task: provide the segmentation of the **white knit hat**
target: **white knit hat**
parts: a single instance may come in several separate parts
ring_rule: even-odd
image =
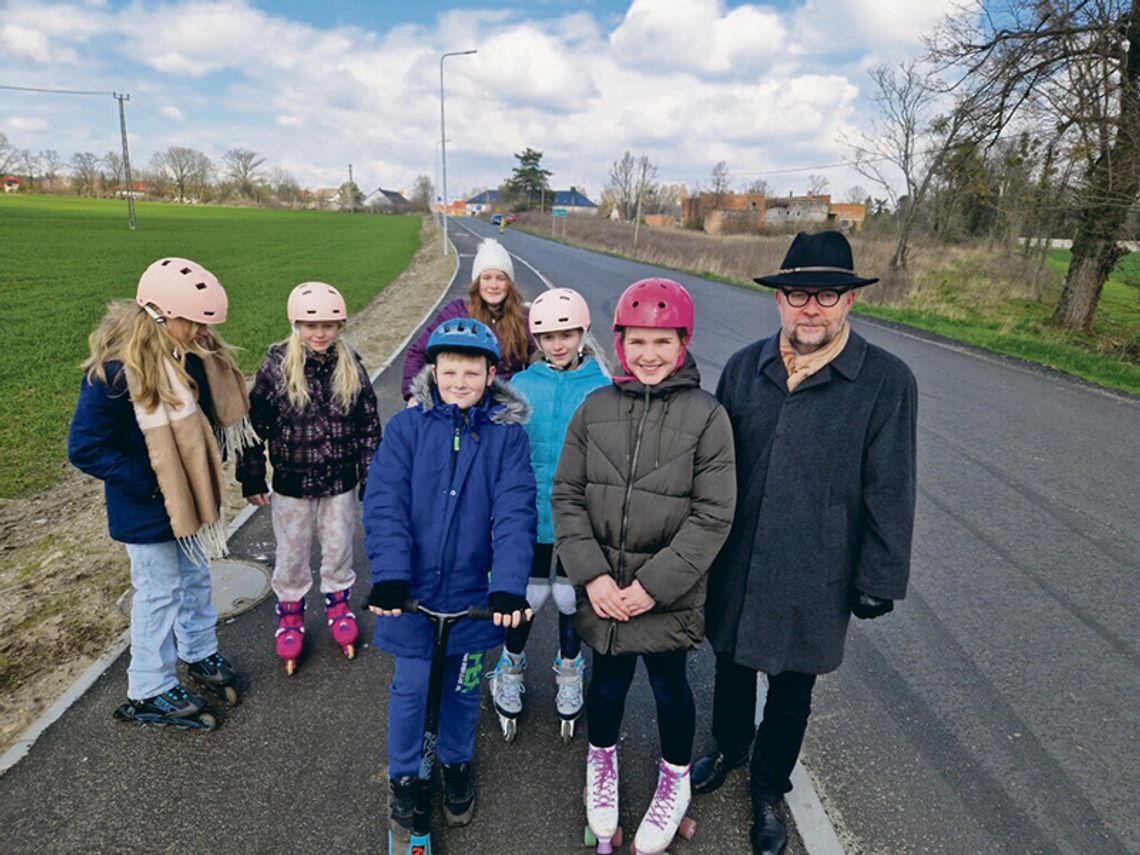
[[[486,239],[481,244],[475,256],[472,268],[472,281],[477,281],[483,272],[490,269],[500,270],[506,273],[511,282],[515,281],[513,262],[507,250],[497,241],[493,239]]]

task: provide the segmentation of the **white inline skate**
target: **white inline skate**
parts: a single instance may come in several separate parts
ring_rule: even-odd
[[[525,687],[523,677],[526,666],[526,651],[518,654],[509,653],[504,646],[496,667],[489,675],[492,697],[504,738],[509,743],[515,738],[517,731],[517,721],[523,711]]]
[[[584,684],[585,662],[584,656],[580,653],[572,660],[564,660],[560,653],[555,659],[553,668],[556,678],[557,691],[556,706],[561,723],[560,733],[563,744],[568,744],[574,737],[576,722],[580,715],[584,705]]]

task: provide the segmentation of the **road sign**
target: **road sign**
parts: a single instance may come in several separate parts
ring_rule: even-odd
[[[568,216],[568,209],[556,207],[552,209],[552,215],[555,217],[564,217]]]

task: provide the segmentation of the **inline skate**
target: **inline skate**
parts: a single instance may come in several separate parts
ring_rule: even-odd
[[[556,708],[561,722],[560,733],[563,744],[568,744],[574,737],[576,720],[580,717],[584,702],[583,686],[584,682],[585,662],[584,656],[580,653],[572,660],[566,661],[560,654],[555,658],[553,668],[556,678],[557,691],[556,698]]]
[[[275,634],[277,656],[284,661],[287,675],[295,673],[299,658],[303,650],[305,633],[304,624],[305,603],[303,599],[294,601],[278,601],[276,608],[278,619],[278,627]]]
[[[492,696],[504,738],[509,743],[515,738],[517,731],[517,720],[521,716],[524,704],[523,697],[525,690],[523,676],[526,666],[526,652],[515,654],[508,651],[504,647],[496,667],[489,675]]]
[[[215,695],[218,699],[230,706],[236,705],[241,701],[235,685],[236,673],[231,664],[219,653],[215,653],[202,659],[188,664],[187,669],[188,676],[199,686]]]
[[[114,715],[118,719],[143,725],[170,726],[180,729],[208,732],[217,727],[217,719],[205,709],[205,701],[200,696],[190,693],[182,685],[177,685],[155,696],[141,700],[130,700],[116,709]]]
[[[348,659],[353,659],[356,651],[355,644],[358,637],[358,628],[354,613],[350,609],[349,602],[350,590],[346,590],[326,594],[326,617],[334,639]]]

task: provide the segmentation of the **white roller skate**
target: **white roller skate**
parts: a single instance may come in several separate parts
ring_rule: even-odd
[[[561,737],[563,744],[568,744],[574,737],[576,722],[580,715],[584,704],[584,685],[585,657],[580,653],[574,660],[566,661],[560,654],[555,658],[553,670],[556,676],[557,693],[556,698],[556,708],[561,721]]]
[[[649,808],[638,829],[631,851],[632,855],[662,855],[678,833],[689,840],[695,832],[696,822],[686,815],[691,800],[690,777],[690,766],[679,766],[671,764],[662,759],[659,765],[659,777],[656,792]]]
[[[596,847],[596,853],[612,853],[615,847],[621,847],[622,831],[618,823],[618,763],[616,746],[601,749],[590,744],[588,748],[586,783],[583,795],[587,816],[587,826],[584,833],[584,844],[588,847]]]
[[[517,730],[517,721],[523,710],[523,697],[525,690],[523,676],[526,666],[526,651],[518,654],[511,653],[504,647],[496,667],[489,675],[492,696],[504,738],[508,743],[514,740]]]

